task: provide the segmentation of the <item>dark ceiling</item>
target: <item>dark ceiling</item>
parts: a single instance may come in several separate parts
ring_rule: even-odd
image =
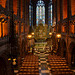
[[[31,0],[33,4],[36,4],[38,0]],[[48,4],[50,0],[42,0],[46,3],[44,4]]]

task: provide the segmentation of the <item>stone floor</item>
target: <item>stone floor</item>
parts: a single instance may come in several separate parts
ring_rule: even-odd
[[[50,67],[48,62],[47,57],[40,57],[39,55],[39,75],[52,75],[50,72]]]
[[[49,54],[48,52],[41,52],[35,51],[34,55],[38,55],[39,57],[39,75],[52,75],[50,71],[50,67],[48,62],[48,58],[47,58]]]

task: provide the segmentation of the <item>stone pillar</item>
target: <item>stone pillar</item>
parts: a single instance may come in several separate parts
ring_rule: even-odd
[[[61,25],[60,29],[61,27],[60,33],[62,29],[62,25],[63,17],[63,5],[62,0],[60,2],[60,27]]]
[[[57,23],[57,0],[56,0],[55,5],[55,11],[56,23],[56,33],[58,33],[58,31],[57,26],[58,28]]]
[[[23,31],[24,37],[23,35],[24,39],[22,43],[24,43],[23,46],[23,51],[22,49],[23,55],[24,58],[25,54],[25,7],[26,3],[25,5],[25,0],[22,0],[22,2],[23,6],[22,4],[23,10],[23,16],[22,14],[23,18]]]
[[[63,15],[63,0],[61,0],[60,3],[60,33],[62,33],[62,27]],[[60,44],[61,48],[61,52],[60,53],[63,58],[63,49],[62,44],[63,46],[62,41],[61,39]]]
[[[8,36],[10,33],[10,16],[9,18],[10,14],[8,14],[8,21],[7,19],[8,25]],[[10,12],[10,0],[7,0],[7,6],[6,4],[8,12]]]
[[[27,25],[27,13],[26,12],[27,12],[26,8],[27,10],[27,0],[25,0],[25,21],[25,25]]]
[[[23,32],[25,35],[25,7],[26,3],[25,5],[25,0],[22,0],[22,2],[23,6],[22,4],[23,10],[23,16],[22,14],[23,18]]]
[[[8,15],[8,21],[7,19],[8,23],[8,36],[10,32],[10,17]]]
[[[17,10],[18,22],[18,34],[20,37],[21,33],[21,0],[18,0],[17,4],[18,2],[17,6],[18,4],[17,8],[18,6]]]
[[[69,48],[69,35],[68,37],[69,33],[70,21],[69,23],[71,16],[71,0],[67,0],[67,57],[69,65],[70,65],[71,59],[70,60],[71,56],[71,55],[69,51],[70,51]]]
[[[70,24],[69,22],[71,17],[71,0],[67,0],[67,36],[69,33],[69,25],[70,27],[69,23]]]
[[[69,48],[68,46],[67,53],[67,61],[69,66],[71,67],[71,54],[69,50]]]

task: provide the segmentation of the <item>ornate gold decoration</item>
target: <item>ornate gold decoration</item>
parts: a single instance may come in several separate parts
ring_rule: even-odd
[[[44,40],[45,39],[46,41],[47,37],[47,25],[42,26],[44,25],[41,23],[37,26],[36,25],[35,32],[35,39],[38,40]]]

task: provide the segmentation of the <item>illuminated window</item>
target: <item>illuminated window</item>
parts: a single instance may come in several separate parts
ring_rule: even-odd
[[[62,31],[64,34],[65,30],[65,27],[63,25],[62,27]]]
[[[7,23],[3,23],[3,37],[6,36],[7,36],[8,32],[8,25],[7,27],[8,24]]]
[[[75,0],[71,0],[71,6],[72,16],[75,15]]]
[[[31,2],[30,0],[29,11],[29,23],[31,27],[33,24],[33,7]]]
[[[23,33],[23,24],[21,27],[21,33]]]
[[[66,19],[67,17],[67,0],[63,0],[63,19]]]
[[[74,25],[70,25],[70,33],[73,33],[74,35]]]
[[[52,19],[52,15],[53,17],[52,12],[53,14],[52,9],[52,0],[50,0],[50,2],[48,8],[48,26],[51,26],[53,22]]]
[[[43,1],[41,0],[40,0],[37,2],[36,9],[36,23],[38,27],[38,25],[40,20],[44,21],[43,22],[43,25],[45,25],[45,5]]]

